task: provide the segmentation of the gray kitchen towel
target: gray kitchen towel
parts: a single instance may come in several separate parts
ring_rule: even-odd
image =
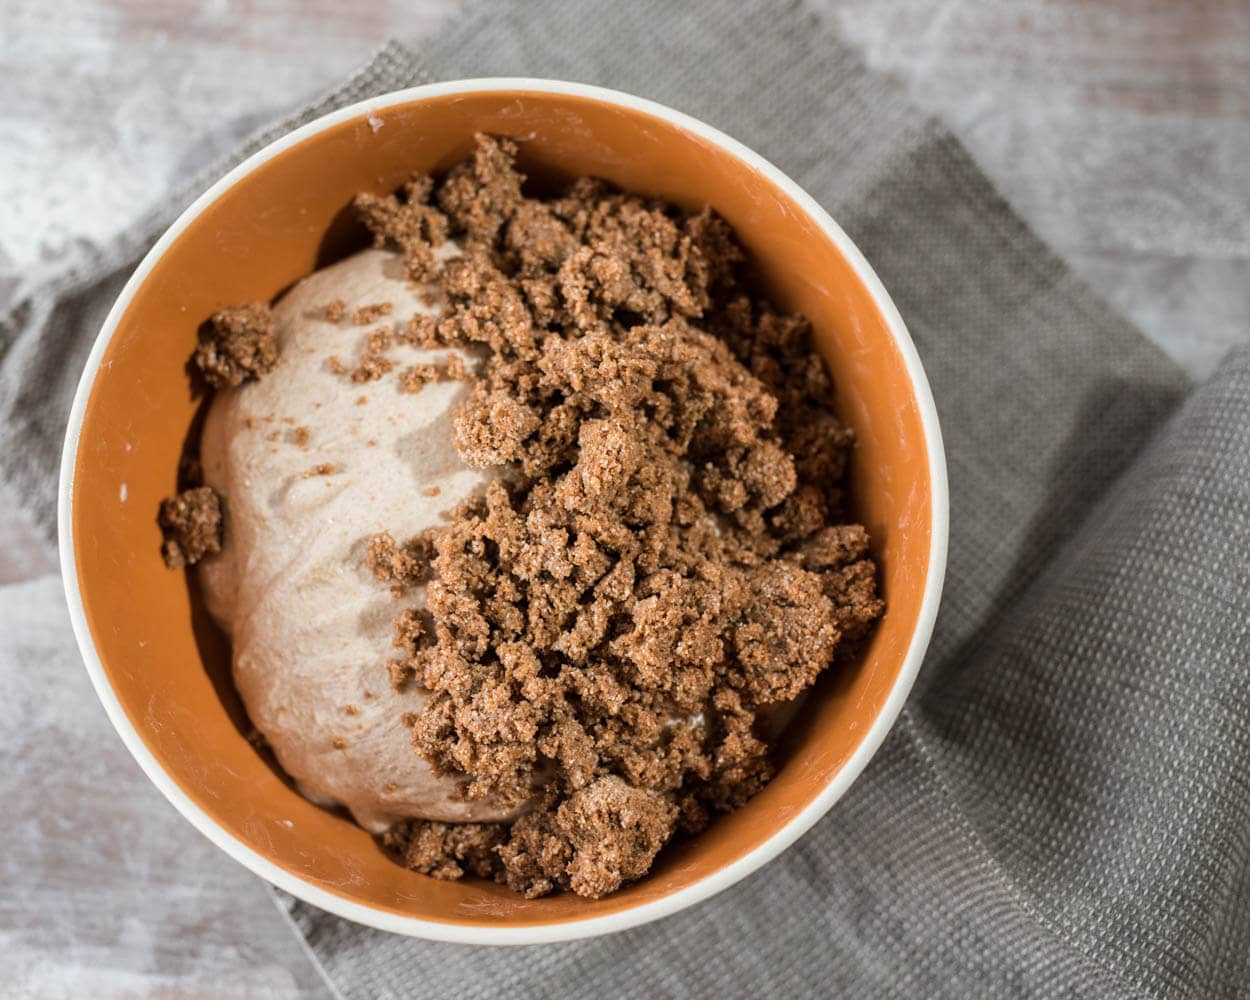
[[[369,931],[277,894],[332,988],[343,997],[692,997],[854,994],[907,997],[1245,997],[1250,979],[1250,350],[1233,354],[1207,384],[1192,390],[1168,360],[1093,298],[1012,214],[951,135],[907,106],[892,84],[868,72],[800,7],[757,0],[739,4],[545,0],[532,3],[477,4],[414,53],[390,45],[358,77],[278,129],[340,103],[425,79],[518,74],[597,82],[667,102],[726,130],[777,163],[833,212],[872,261],[908,322],[929,374],[946,434],[952,497],[951,550],[944,603],[920,686],[888,742],[842,803],[778,860],[709,902],[659,923],[593,941],[507,950],[432,944]],[[56,454],[72,377],[104,311],[141,249],[204,182],[198,179],[108,253],[80,259],[66,277],[32,285],[0,328],[0,471],[49,530]]]

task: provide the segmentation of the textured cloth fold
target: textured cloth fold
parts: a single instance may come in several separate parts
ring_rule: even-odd
[[[749,996],[838,994],[910,997],[1238,997],[1250,979],[1250,451],[1250,350],[1233,354],[1208,383],[1190,392],[1178,369],[1082,287],[1009,210],[951,135],[910,108],[891,83],[867,71],[799,7],[790,5],[546,0],[475,6],[417,49],[388,46],[360,76],[275,131],[343,102],[433,78],[523,74],[595,82],[666,102],[726,130],[781,166],[835,215],[873,263],[906,319],[925,363],[941,415],[950,468],[952,523],[946,595],[920,685],[890,739],[841,803],[778,860],[714,899],[659,923],[595,941],[505,950],[433,944],[370,931],[276,894],[334,989],[343,997]],[[87,260],[60,284],[34,287],[0,328],[0,468],[47,528],[66,392],[99,320],[139,252],[187,197],[129,233],[122,252]]]

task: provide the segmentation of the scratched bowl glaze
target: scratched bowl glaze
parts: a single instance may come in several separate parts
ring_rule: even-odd
[[[947,524],[945,469],[937,420],[926,380],[901,318],[869,266],[844,233],[802,190],[759,156],[699,121],[640,99],[592,87],[535,80],[481,80],[417,87],[352,106],[299,129],[247,160],[198,199],[156,244],[122,292],[95,344],[74,403],[63,459],[59,518],[63,575],[76,634],[95,687],[121,737],[157,786],[197,828],[252,871],[298,897],[357,922],[400,933],[468,943],[530,943],[588,936],[651,921],[714,894],[769,860],[811,826],[844,793],[882,741],[912,684],[931,632],[944,570]],[[467,155],[477,131],[511,135],[520,141],[522,169],[539,176],[599,175],[627,189],[695,208],[709,202],[738,232],[779,306],[808,315],[838,390],[838,409],[858,437],[852,472],[856,515],[871,531],[888,611],[855,667],[823,678],[785,738],[779,774],[749,804],[694,838],[665,849],[650,876],[601,901],[566,894],[530,901],[484,881],[442,882],[400,868],[345,816],[305,801],[245,739],[246,718],[229,679],[229,646],[208,620],[191,576],[168,572],[160,561],[157,502],[173,490],[178,457],[204,403],[191,394],[185,366],[200,322],[214,310],[242,300],[271,298],[302,276],[349,250],[355,232],[346,207],[358,191],[390,192],[415,170],[443,170]]]

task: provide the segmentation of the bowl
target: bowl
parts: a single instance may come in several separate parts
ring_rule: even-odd
[[[190,822],[223,850],[268,882],[324,910],[382,930],[461,943],[516,944],[567,940],[623,929],[674,913],[724,889],[776,856],[826,813],[862,771],[897,717],[921,662],[936,615],[945,563],[948,499],[937,415],[920,361],[896,308],[859,250],[812,198],[757,153],[691,117],[648,101],[596,87],[529,79],[485,79],[421,86],[364,101],[304,125],[249,158],[199,197],[154,245],[120,294],[95,342],[74,400],[63,456],[59,502],[60,561],[74,630],[93,684],[116,730],[154,784]],[[466,156],[478,131],[512,136],[520,142],[522,170],[557,177],[593,173],[622,187],[696,208],[709,203],[735,228],[779,306],[806,314],[836,385],[838,412],[858,435],[851,473],[856,516],[870,530],[888,610],[854,666],[823,676],[801,716],[789,728],[777,777],[742,809],[719,819],[703,834],[664,849],[649,876],[599,901],[566,893],[530,901],[483,880],[439,881],[401,868],[348,818],[303,799],[247,740],[245,715],[230,682],[228,644],[210,625],[190,575],[173,574],[162,565],[155,516],[159,500],[173,491],[179,455],[201,409],[184,370],[202,320],[223,305],[268,299],[345,250],[347,207],[357,191],[390,192],[415,170],[443,170]]]

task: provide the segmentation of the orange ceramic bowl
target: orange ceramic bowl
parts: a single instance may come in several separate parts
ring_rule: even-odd
[[[148,254],[119,297],[94,345],[73,406],[62,464],[59,550],[75,632],[94,685],[116,729],[151,779],[186,818],[230,855],[279,888],[344,917],[389,931],[465,943],[529,943],[576,938],[629,927],[670,914],[727,887],[778,854],[823,815],[860,773],[895,719],[917,672],[936,614],[945,560],[948,497],[937,418],[924,374],[901,318],[872,270],[841,229],[795,184],[754,152],[694,119],[647,101],[593,87],[534,80],[479,80],[420,87],[362,102],[300,128],[239,165],[188,208]],[[531,901],[482,881],[442,882],[405,870],[388,859],[361,828],[297,795],[245,740],[243,712],[230,682],[227,642],[210,627],[190,577],[171,573],[162,565],[155,516],[159,500],[173,490],[179,455],[198,411],[184,370],[201,320],[228,303],[272,297],[337,254],[345,209],[357,191],[392,191],[413,171],[443,170],[466,156],[478,131],[514,136],[527,173],[566,177],[592,173],[627,189],[692,207],[710,204],[729,221],[753,256],[778,305],[807,315],[837,387],[839,410],[859,438],[852,471],[857,516],[871,532],[888,610],[856,667],[823,678],[801,717],[789,729],[779,774],[750,803],[694,838],[664,850],[650,876],[596,902],[566,894]]]

